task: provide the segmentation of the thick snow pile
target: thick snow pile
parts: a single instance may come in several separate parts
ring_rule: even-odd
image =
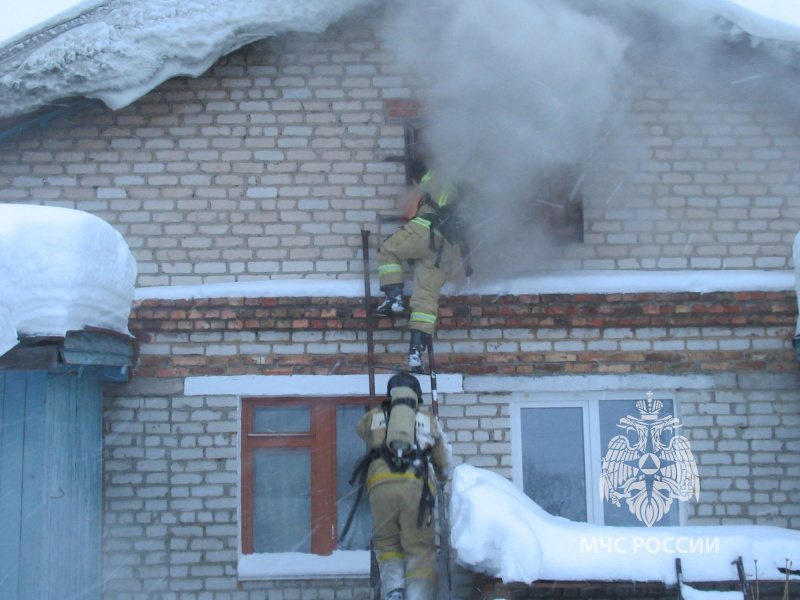
[[[735,581],[739,578],[732,561],[741,556],[747,575],[755,577],[756,563],[760,580],[781,580],[785,577],[777,569],[786,566],[786,560],[800,556],[800,532],[770,526],[722,526],[658,528],[606,527],[574,522],[548,514],[509,481],[495,473],[467,465],[460,465],[454,471],[450,510],[451,542],[459,562],[471,569],[484,572],[508,582],[530,583],[536,580],[607,580],[663,581],[668,584],[676,584],[675,559],[680,557],[685,581]]]
[[[76,26],[34,48],[30,53],[24,52],[3,69],[0,78],[0,118],[24,112],[36,105],[66,97],[83,96],[100,99],[113,109],[126,106],[166,80],[179,75],[200,76],[219,58],[246,44],[274,35],[290,31],[318,32],[367,0],[285,0],[279,1],[249,0],[205,0],[201,2],[180,2],[173,0],[118,0],[84,19],[78,19]]]
[[[84,212],[55,207],[6,204],[0,206],[0,288],[4,291],[0,297],[0,356],[17,344],[18,334],[63,336],[66,332],[90,326],[128,333],[127,326],[137,273],[135,260],[121,235],[102,219]]]

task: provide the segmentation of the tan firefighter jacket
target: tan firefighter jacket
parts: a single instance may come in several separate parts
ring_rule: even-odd
[[[431,463],[438,481],[443,484],[448,475],[449,461],[446,443],[438,421],[431,413],[421,409],[416,412],[416,439],[421,449],[430,449]],[[371,410],[364,415],[358,424],[357,429],[359,436],[366,442],[369,449],[376,450],[380,448],[386,437],[387,421],[383,408],[379,407]],[[409,466],[405,472],[393,473],[384,459],[376,457],[370,464],[367,476],[367,491],[382,483],[413,480],[422,481],[415,473],[413,467]],[[433,481],[429,478],[432,486]]]

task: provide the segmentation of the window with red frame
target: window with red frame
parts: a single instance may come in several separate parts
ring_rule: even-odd
[[[368,548],[371,534],[371,521],[367,500],[363,498],[346,539],[338,541],[338,532],[342,529],[356,497],[357,489],[347,484],[354,468],[367,449],[356,431],[356,425],[369,407],[369,397],[293,398],[248,398],[243,400],[241,457],[242,553],[300,552],[327,555],[336,549],[359,550]]]

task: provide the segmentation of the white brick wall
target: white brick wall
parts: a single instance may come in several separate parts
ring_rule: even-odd
[[[182,380],[139,379],[125,388],[115,388],[106,405],[106,548],[109,598],[146,598],[156,590],[159,598],[261,598],[266,593],[291,597],[326,598],[349,589],[355,599],[368,597],[366,581],[347,582],[250,582],[237,591],[235,573],[238,543],[238,413],[240,399],[236,396],[185,397],[181,394]],[[726,375],[716,378],[713,390],[676,390],[684,436],[689,437],[701,477],[701,502],[688,504],[689,524],[757,523],[798,527],[800,517],[797,480],[800,476],[795,457],[800,441],[797,391],[729,387],[736,380]],[[440,394],[440,415],[452,445],[456,465],[465,462],[511,477],[512,464],[510,408],[515,392]]]
[[[238,590],[235,574],[238,543],[238,442],[240,398],[236,395],[184,396],[182,379],[136,377],[130,385],[109,387],[105,410],[106,432],[105,529],[109,599],[147,598],[150,589],[161,598],[290,598],[368,597],[366,581],[250,582]],[[722,372],[706,376],[708,387],[675,387],[684,434],[690,439],[701,476],[701,502],[687,506],[691,524],[755,523],[799,527],[797,452],[800,448],[800,397],[791,374]],[[462,351],[488,357],[497,352],[544,352],[549,360],[572,360],[576,353],[588,351],[629,352],[639,354],[676,348],[709,352],[774,348],[781,334],[776,328],[752,326],[734,329],[727,327],[623,328],[447,329],[439,332],[438,356]],[[351,331],[302,331],[192,331],[155,333],[140,349],[143,357],[241,356],[244,362],[277,355],[363,354],[366,350],[364,335]],[[440,415],[451,442],[456,464],[465,462],[512,477],[513,466],[511,410],[517,391],[477,391],[467,374],[463,393],[440,393]],[[403,353],[407,346],[400,329],[376,331],[376,354]],[[544,390],[561,389],[558,376],[540,374],[526,378]],[[514,382],[520,377],[496,378]]]
[[[389,233],[394,226],[378,226],[377,215],[392,212],[405,178],[399,165],[382,160],[402,150],[402,126],[385,119],[385,99],[414,97],[376,37],[368,14],[354,23],[344,22],[319,35],[287,36],[255,44],[223,59],[200,78],[169,81],[126,109],[79,117],[0,143],[0,202],[29,202],[71,207],[98,214],[122,232],[139,262],[139,286],[300,277],[361,277],[360,229]],[[598,151],[585,164],[585,243],[567,246],[548,258],[553,268],[614,269],[789,269],[792,242],[800,226],[800,132],[795,114],[784,104],[750,96],[724,96],[720,84],[652,64],[636,79],[626,120],[634,139],[629,154]],[[365,581],[251,582],[237,587],[235,567],[238,544],[238,396],[185,397],[180,379],[138,379],[128,386],[110,388],[106,404],[105,511],[106,593],[112,600],[357,600],[369,595]],[[796,386],[737,375],[734,382],[722,376],[715,391],[680,391],[679,398],[685,430],[698,457],[703,487],[701,504],[689,506],[693,523],[766,523],[800,527],[799,399]],[[438,335],[437,353],[544,352],[552,360],[586,351],[612,352],[769,350],[782,347],[781,334],[773,328],[711,328],[443,330]],[[142,356],[245,356],[257,363],[269,355],[364,353],[364,338],[351,331],[292,331],[160,333],[139,348]],[[509,394],[465,393],[442,395],[441,414],[457,459],[512,475]],[[376,332],[376,353],[403,353],[407,346],[397,331]]]
[[[0,201],[43,203],[77,208],[102,216],[124,234],[139,263],[141,286],[302,277],[359,277],[360,229],[390,233],[395,226],[378,226],[377,214],[393,213],[404,179],[400,165],[382,161],[402,150],[402,126],[386,119],[384,100],[414,96],[371,28],[368,14],[353,22],[345,21],[320,36],[284,36],[255,44],[226,57],[200,78],[171,80],[127,108],[54,123],[45,131],[32,131],[0,144]],[[610,133],[607,147],[598,148],[585,163],[585,244],[572,244],[536,259],[542,267],[598,269],[790,269],[791,243],[800,226],[800,132],[788,104],[743,88],[732,95],[728,81],[696,76],[685,63],[679,71],[646,55],[631,67],[647,75],[633,81],[625,126]]]

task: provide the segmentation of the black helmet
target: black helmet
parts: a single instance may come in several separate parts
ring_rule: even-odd
[[[422,392],[419,380],[410,373],[405,371],[401,371],[389,379],[387,387],[387,400],[391,401],[391,392],[394,387],[410,387],[416,394],[420,404],[423,402],[422,397]]]

